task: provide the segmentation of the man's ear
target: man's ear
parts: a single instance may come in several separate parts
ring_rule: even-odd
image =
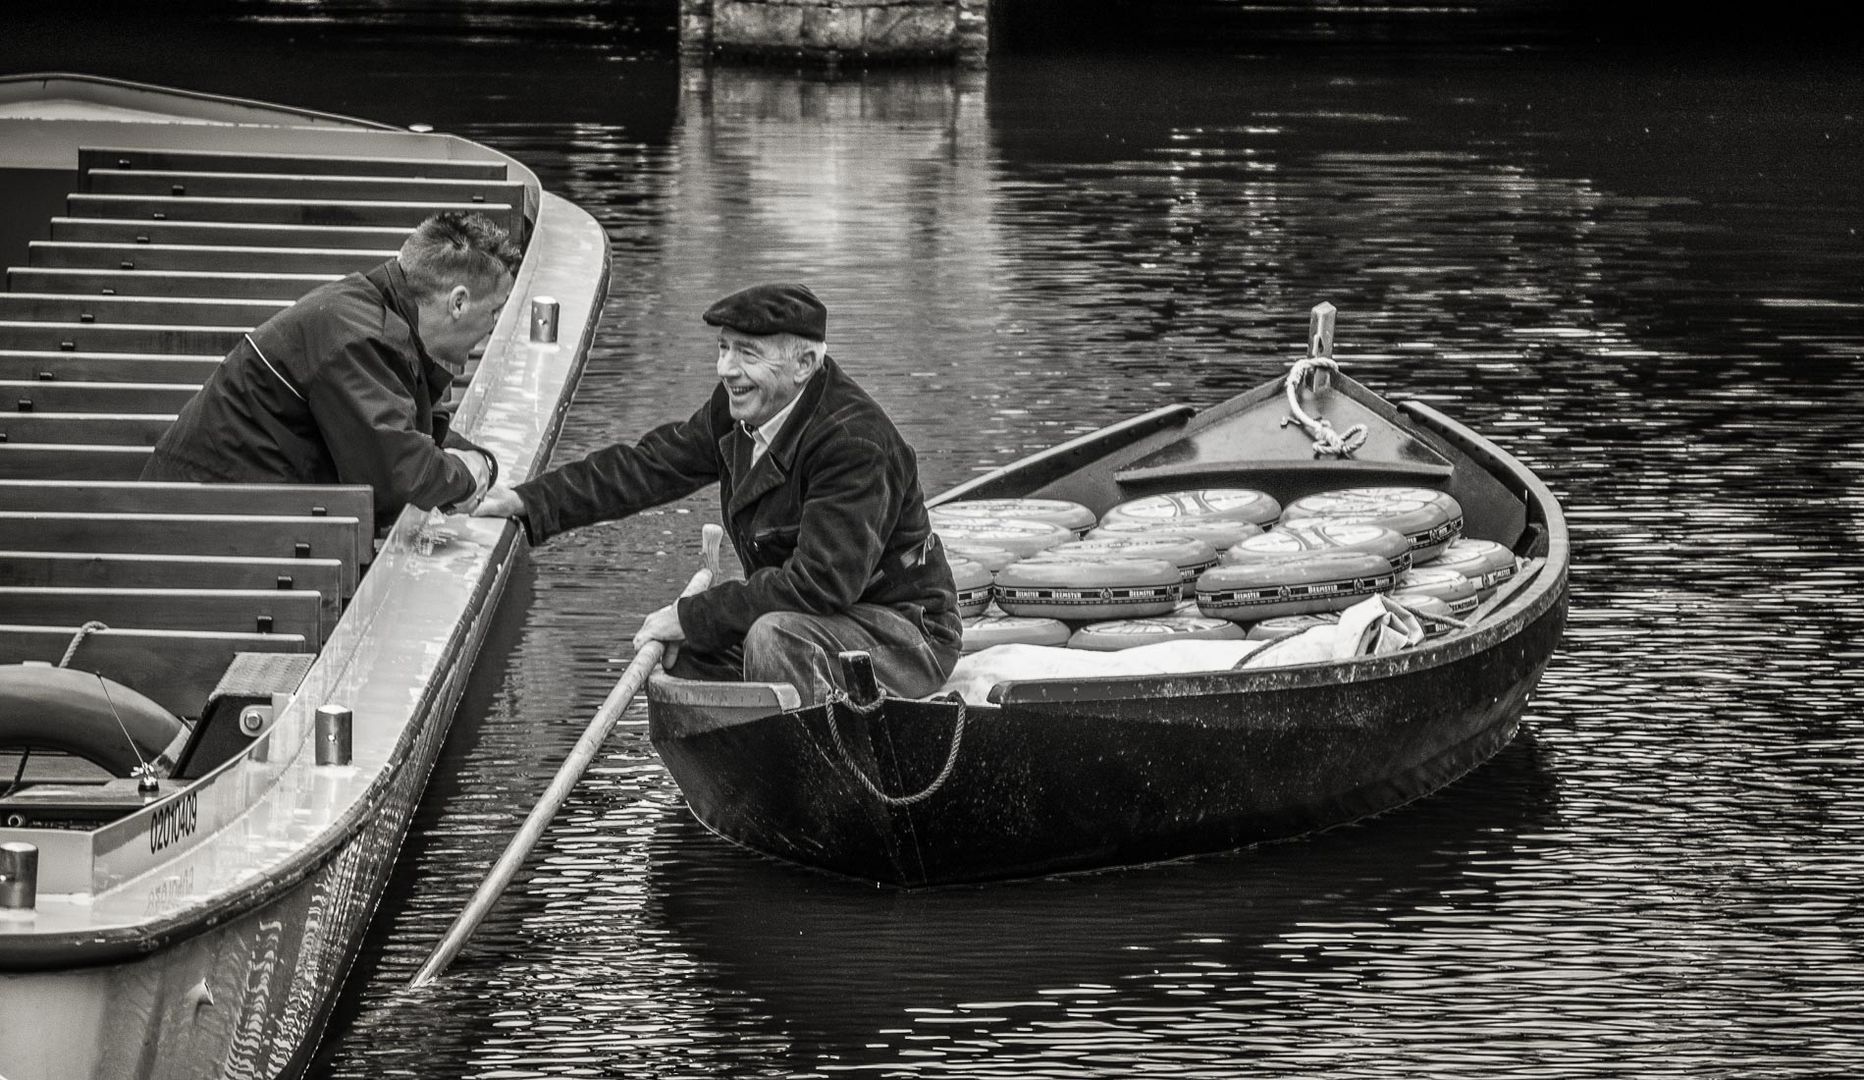
[[[455,318],[461,317],[471,300],[470,290],[463,284],[456,284],[448,292],[446,298],[446,311]]]
[[[799,358],[799,370],[804,380],[812,376],[822,367],[826,349],[822,348],[811,347],[802,351]]]

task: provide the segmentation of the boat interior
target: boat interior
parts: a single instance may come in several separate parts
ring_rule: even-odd
[[[166,761],[136,764],[182,780],[203,776],[253,742],[279,695],[292,692],[334,630],[390,522],[376,522],[367,486],[143,484],[137,479],[156,439],[241,335],[316,286],[391,258],[411,227],[441,209],[483,211],[525,237],[527,185],[500,160],[401,158],[351,152],[356,132],[294,130],[291,152],[176,148],[186,124],[141,125],[126,116],[119,145],[84,145],[62,162],[20,140],[18,154],[0,149],[0,254],[6,258],[0,317],[0,665],[45,664],[92,672],[142,696],[177,723],[181,748]],[[122,753],[123,694],[98,721],[52,691],[31,707],[68,713],[56,722],[15,709],[0,717],[0,826],[92,829],[147,803],[146,780],[109,763]]]

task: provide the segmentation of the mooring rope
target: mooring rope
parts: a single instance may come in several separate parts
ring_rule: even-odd
[[[1295,363],[1287,375],[1284,385],[1286,399],[1292,415],[1282,419],[1282,426],[1298,422],[1313,440],[1312,447],[1316,455],[1348,456],[1363,444],[1368,434],[1367,424],[1357,424],[1342,433],[1335,431],[1331,423],[1323,418],[1310,417],[1301,407],[1298,400],[1298,389],[1315,369],[1323,369],[1336,374],[1339,370],[1338,365],[1330,356],[1304,357]]]
[[[96,631],[110,629],[104,622],[92,620],[83,624],[77,629],[64,654],[57,666],[61,668],[67,667],[74,658],[81,644],[88,635]]]
[[[955,691],[948,698],[958,706],[946,760],[938,775],[922,790],[912,795],[896,796],[882,791],[857,763],[841,737],[835,711],[837,707],[843,707],[863,718],[870,717],[885,704],[884,696],[865,706],[857,705],[844,691],[837,689],[829,700],[828,725],[841,760],[870,793],[890,807],[911,806],[928,798],[940,789],[953,772],[962,744],[967,718],[966,704]]]

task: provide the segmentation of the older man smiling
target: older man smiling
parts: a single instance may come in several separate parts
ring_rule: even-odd
[[[717,386],[708,401],[686,419],[653,429],[633,445],[614,444],[513,488],[494,487],[474,513],[521,518],[533,543],[594,522],[618,519],[718,483],[722,518],[746,571],[745,580],[724,582],[649,614],[633,640],[637,648],[652,639],[668,643],[669,672],[686,677],[791,683],[808,700],[821,700],[841,679],[836,652],[859,649],[870,653],[881,688],[901,697],[935,692],[957,663],[962,633],[951,570],[926,513],[914,454],[883,409],[826,352],[826,308],[808,287],[796,284],[764,284],[723,297],[702,315],[718,329]]]

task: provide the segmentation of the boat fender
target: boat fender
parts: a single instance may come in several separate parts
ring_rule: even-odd
[[[1316,626],[1338,624],[1339,616],[1337,612],[1328,612],[1283,616],[1263,620],[1250,626],[1246,636],[1252,640],[1269,641],[1296,635]]]
[[[1398,577],[1385,556],[1343,548],[1316,551],[1259,552],[1247,561],[1218,566],[1201,574],[1196,587],[1199,611],[1205,615],[1247,623],[1284,616],[1343,610],[1371,595],[1390,591]]]
[[[1261,533],[1263,528],[1250,522],[1219,519],[1164,521],[1153,522],[1141,519],[1127,519],[1115,521],[1104,521],[1086,534],[1086,540],[1113,539],[1132,536],[1170,536],[1202,540],[1220,553],[1247,537]]]
[[[1302,551],[1347,550],[1367,552],[1385,558],[1394,574],[1410,569],[1412,545],[1408,539],[1394,530],[1375,524],[1342,523],[1318,518],[1280,524],[1258,536],[1247,538],[1224,553],[1223,562],[1228,565],[1249,562],[1262,553],[1289,553]]]
[[[1471,580],[1455,570],[1432,567],[1416,567],[1400,575],[1391,595],[1394,599],[1411,606],[1416,598],[1422,596],[1436,597],[1446,604],[1450,615],[1460,619],[1472,612],[1479,603],[1476,586]]]
[[[983,519],[967,518],[934,524],[934,530],[946,546],[956,548],[989,547],[1007,550],[1020,559],[1077,538],[1071,529],[1050,522],[1025,519]]]
[[[1494,541],[1464,537],[1459,537],[1446,546],[1440,554],[1429,563],[1429,567],[1455,570],[1471,580],[1476,586],[1479,600],[1487,600],[1499,585],[1513,577],[1517,571],[1517,560],[1513,553],[1503,545]]]
[[[1002,644],[1019,644],[1053,646],[1066,645],[1070,635],[1069,628],[1057,619],[1024,617],[1004,614],[987,614],[977,618],[963,620],[962,653],[973,653]]]
[[[1115,505],[1102,516],[1103,523],[1129,520],[1172,524],[1201,520],[1225,520],[1245,522],[1263,529],[1283,515],[1280,502],[1266,492],[1244,488],[1209,488],[1144,496]]]
[[[958,609],[962,618],[981,616],[992,601],[994,574],[982,564],[960,556],[953,556],[949,560],[956,588]]]
[[[996,575],[997,604],[1008,614],[1079,622],[1164,615],[1170,613],[1181,600],[1181,577],[1177,564],[1162,558],[1122,557],[1111,553],[1100,557],[1078,554],[1061,555],[1051,552],[1016,562]]]
[[[1107,554],[1164,558],[1178,566],[1180,573],[1181,597],[1194,599],[1196,577],[1218,562],[1219,553],[1209,542],[1190,536],[1133,534],[1080,540],[1049,549],[1056,554],[1077,553],[1091,555]]]
[[[1033,498],[1002,498],[997,499],[963,500],[945,503],[929,508],[928,512],[935,526],[948,522],[958,523],[979,519],[991,520],[1016,519],[1045,521],[1061,525],[1078,535],[1096,524],[1096,516],[1087,506],[1068,500]]]
[[[1404,534],[1411,543],[1412,563],[1425,562],[1436,557],[1445,546],[1463,533],[1463,509],[1453,496],[1437,490],[1418,487],[1365,487],[1327,491],[1299,498],[1290,503],[1283,514],[1284,523],[1310,518],[1322,518],[1339,522],[1379,524]]]
[[[136,690],[91,672],[38,664],[0,664],[0,747],[53,749],[90,761],[119,777],[132,777],[140,765],[150,763],[157,777],[169,776],[190,735],[190,728],[178,717]]]
[[[1134,647],[1188,640],[1231,640],[1243,638],[1246,634],[1241,626],[1228,620],[1194,615],[1188,616],[1174,615],[1090,623],[1075,631],[1067,642],[1069,648],[1097,651],[1116,651]]]

